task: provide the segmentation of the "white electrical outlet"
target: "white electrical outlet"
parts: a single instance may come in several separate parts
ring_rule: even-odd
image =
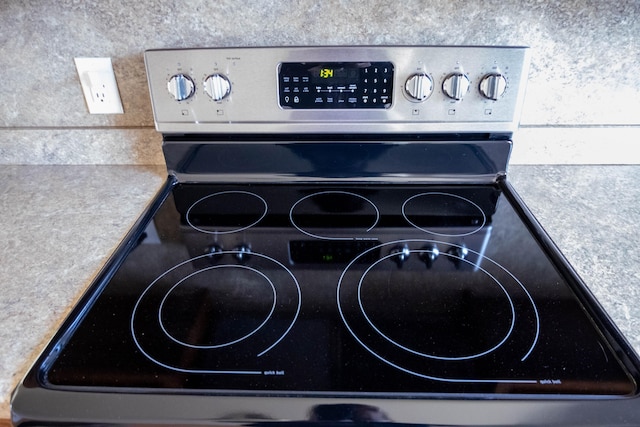
[[[112,65],[110,58],[88,58],[80,57],[74,59],[88,109],[90,114],[123,114],[123,109]]]

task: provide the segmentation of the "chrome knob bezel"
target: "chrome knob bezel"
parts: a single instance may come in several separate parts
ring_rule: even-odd
[[[219,73],[215,73],[206,77],[203,83],[205,93],[214,101],[220,101],[226,98],[231,92],[231,83],[229,79],[224,75]]]
[[[460,101],[466,96],[469,91],[471,86],[471,82],[467,74],[460,72],[456,72],[448,75],[444,80],[442,84],[442,89],[446,96],[456,101]]]
[[[491,100],[496,101],[501,98],[506,90],[507,84],[506,78],[503,74],[499,73],[492,73],[484,76],[479,83],[478,88],[482,96],[487,99]]]
[[[408,99],[414,102],[422,102],[429,98],[433,92],[433,80],[427,73],[415,73],[407,78],[404,87],[404,92]]]
[[[189,76],[185,74],[180,73],[174,75],[170,77],[167,83],[167,90],[173,97],[177,101],[183,101],[187,100],[193,96],[195,92],[196,87],[194,82]]]

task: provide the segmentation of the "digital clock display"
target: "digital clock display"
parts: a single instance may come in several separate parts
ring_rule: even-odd
[[[316,77],[311,81],[323,83],[324,82],[343,83],[348,83],[351,81],[357,81],[359,74],[359,69],[354,67],[347,67],[340,63],[339,66],[325,66],[315,67],[311,70],[311,75]]]
[[[374,248],[380,244],[380,240],[361,240],[327,241],[295,240],[289,241],[289,249],[291,261],[296,264],[302,263],[313,264],[324,264],[347,263],[355,258],[355,256],[367,251],[371,252],[360,258],[358,262],[368,264],[379,260],[380,256],[380,250]]]
[[[294,62],[290,63],[281,63],[278,71],[279,97],[279,103],[282,108],[302,109],[345,109],[349,108],[360,109],[385,109],[390,107],[392,102],[394,70],[393,64],[389,62],[329,62],[321,63]]]
[[[321,78],[330,78],[334,77],[335,70],[330,68],[321,68],[319,74]]]

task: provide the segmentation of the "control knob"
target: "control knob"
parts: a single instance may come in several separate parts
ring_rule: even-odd
[[[465,244],[462,244],[458,246],[452,246],[447,252],[449,259],[454,265],[458,269],[463,261],[468,257],[469,251]]]
[[[205,249],[205,253],[207,256],[208,260],[212,263],[219,261],[222,257],[224,253],[223,249],[220,245],[214,244]]]
[[[242,244],[235,248],[235,252],[234,256],[238,262],[242,264],[246,263],[251,256],[252,250],[251,252],[251,247],[247,244]]]
[[[440,254],[438,247],[434,244],[425,245],[421,250],[419,258],[423,261],[429,270]]]
[[[398,245],[391,249],[389,254],[392,261],[395,262],[399,269],[405,263],[409,259],[411,252],[408,246],[404,245]]]
[[[184,74],[176,74],[169,79],[167,86],[169,93],[173,96],[176,101],[183,101],[189,98],[194,94],[195,90],[195,85],[192,79],[188,76]]]
[[[231,84],[227,77],[221,74],[217,73],[209,76],[205,79],[204,84],[204,89],[207,94],[215,101],[221,101],[230,94],[231,88]]]
[[[422,73],[418,73],[411,76],[406,80],[405,87],[405,92],[409,97],[411,99],[417,101],[423,101],[428,98],[431,94],[433,89],[433,82],[430,76],[426,74]]]
[[[457,72],[451,74],[446,77],[442,85],[443,92],[450,98],[459,101],[466,95],[469,90],[471,83],[468,76],[461,72]]]
[[[499,99],[504,93],[506,89],[507,84],[506,79],[502,74],[498,73],[492,73],[483,77],[479,85],[479,89],[481,94],[486,98],[494,101]]]

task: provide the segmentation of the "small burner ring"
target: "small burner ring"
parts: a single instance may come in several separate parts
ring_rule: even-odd
[[[353,239],[350,234],[335,236],[321,235],[313,233],[305,229],[305,226],[298,224],[294,218],[295,215],[294,211],[300,204],[313,198],[320,196],[320,197],[336,195],[340,197],[345,197],[349,198],[353,197],[357,204],[362,203],[366,203],[373,209],[372,222],[362,226],[362,231],[366,233],[370,232],[378,223],[380,216],[379,210],[373,202],[364,196],[352,192],[344,191],[331,190],[327,191],[318,192],[305,196],[294,203],[290,210],[289,215],[291,224],[299,231],[313,238],[329,240],[338,240]],[[363,240],[360,238],[355,238],[358,240]]]
[[[213,193],[201,198],[192,204],[187,211],[185,216],[188,224],[194,229],[203,233],[220,235],[223,234],[229,234],[243,231],[252,227],[259,223],[266,215],[268,210],[267,202],[260,196],[251,192],[236,190],[232,190]],[[256,212],[254,216],[258,219],[253,219],[244,224],[238,224],[227,230],[209,230],[197,224],[195,224],[192,217],[197,206],[217,197],[224,197],[226,196],[232,196],[249,197],[248,201],[258,201],[258,204],[262,204],[262,212]],[[235,202],[240,206],[245,206],[246,204]]]
[[[443,192],[427,192],[414,195],[406,200],[402,206],[402,214],[406,221],[418,230],[438,236],[449,237],[459,237],[473,234],[479,231],[485,226],[487,219],[485,214],[482,208],[472,201],[462,196]],[[473,216],[482,219],[476,224],[472,224],[464,225],[459,232],[454,232],[446,233],[436,230],[434,226],[427,226],[419,224],[419,221],[410,219],[411,214],[407,212],[411,203],[425,197],[429,198],[431,197],[449,199],[451,204],[459,204],[458,209],[462,209],[467,214],[473,214]],[[440,208],[444,205],[441,200],[439,203],[426,204],[424,206]],[[437,216],[441,218],[448,218],[446,213],[439,212]],[[422,208],[421,215],[428,209]],[[460,211],[454,211],[453,214],[459,215]],[[453,218],[456,215],[449,215]],[[460,227],[459,224],[456,228]]]

